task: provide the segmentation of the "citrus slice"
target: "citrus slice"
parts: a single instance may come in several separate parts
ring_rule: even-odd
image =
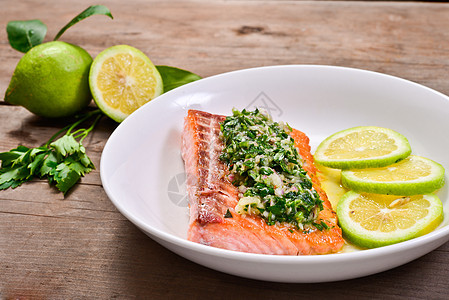
[[[115,121],[120,122],[144,104],[163,93],[163,83],[160,75],[156,68],[149,58],[139,50],[130,46],[124,45],[118,45],[106,49],[99,54],[94,60],[90,69],[89,80],[90,87],[94,100],[99,108],[107,115]]]
[[[396,195],[413,195],[430,193],[440,188],[444,185],[444,168],[439,164],[429,159],[419,156],[411,155],[405,159],[386,167],[356,170],[342,170],[341,175],[342,185],[357,192],[361,192]]]
[[[340,200],[337,207],[337,214],[344,236],[351,242],[358,246],[366,248],[372,248],[384,246],[408,240],[428,233],[435,229],[442,221],[444,217],[442,204],[439,198],[434,194],[409,196],[399,196],[371,194],[360,194],[349,190]]]
[[[411,148],[407,139],[402,135],[395,131],[385,128],[373,126],[361,126],[348,129],[335,133],[324,140],[318,147],[314,155],[315,161],[323,166],[340,169],[348,169],[377,167],[386,166],[396,162],[408,156],[411,152]]]

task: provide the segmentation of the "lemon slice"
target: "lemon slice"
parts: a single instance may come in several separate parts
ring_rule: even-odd
[[[341,175],[342,185],[357,192],[361,192],[396,195],[413,195],[430,193],[440,188],[444,185],[444,168],[439,164],[429,159],[418,156],[412,155],[399,162],[386,167],[356,170],[342,170]]]
[[[409,196],[399,196],[371,194],[360,194],[349,190],[340,200],[337,207],[337,214],[344,236],[351,242],[358,246],[366,248],[372,248],[384,246],[408,240],[428,233],[435,229],[442,221],[444,217],[442,204],[439,198],[434,194]]]
[[[94,100],[99,108],[107,115],[115,121],[120,122],[144,104],[163,93],[163,83],[160,75],[155,66],[146,55],[139,50],[130,46],[124,45],[118,45],[106,49],[99,54],[94,60],[90,69],[89,80],[90,87]]]
[[[341,169],[348,169],[377,167],[386,166],[396,162],[408,156],[411,152],[411,148],[407,139],[402,135],[395,131],[385,128],[373,126],[360,126],[341,131],[334,134],[325,139],[318,147],[314,155],[315,161],[320,164],[327,167]]]

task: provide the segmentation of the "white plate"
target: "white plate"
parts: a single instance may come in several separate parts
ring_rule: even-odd
[[[153,239],[172,251],[190,260],[216,270],[249,278],[282,282],[320,282],[350,279],[383,271],[404,264],[433,250],[449,240],[449,227],[447,221],[434,232],[413,240],[381,248],[355,252],[315,256],[279,256],[242,253],[219,249],[194,243],[185,239],[188,225],[188,210],[184,187],[184,166],[180,154],[180,143],[184,117],[188,109],[192,108],[220,114],[230,114],[233,107],[240,108],[264,107],[270,112],[275,120],[282,120],[309,135],[313,149],[327,136],[337,131],[358,125],[371,125],[387,127],[402,133],[409,139],[414,153],[428,157],[440,163],[449,171],[449,138],[449,98],[443,94],[409,81],[386,75],[362,70],[328,66],[292,65],[267,67],[244,70],[218,75],[195,82],[169,92],[148,103],[130,116],[113,132],[103,151],[100,168],[102,182],[108,196],[121,213]],[[449,205],[447,186],[437,193],[443,202],[447,220]]]

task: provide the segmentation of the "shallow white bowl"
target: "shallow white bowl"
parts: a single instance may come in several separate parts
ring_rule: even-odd
[[[404,264],[433,250],[449,240],[449,228],[446,221],[434,232],[409,241],[381,248],[354,252],[317,256],[279,256],[242,253],[219,249],[194,243],[185,239],[188,225],[188,210],[184,187],[184,166],[180,154],[180,143],[184,117],[189,108],[229,115],[234,106],[238,109],[260,107],[267,109],[275,120],[282,120],[310,135],[312,150],[326,137],[334,132],[354,126],[369,125],[388,127],[405,135],[412,145],[413,153],[428,157],[440,163],[449,171],[449,140],[445,137],[449,129],[449,97],[413,82],[382,74],[362,70],[328,66],[292,65],[267,67],[244,70],[218,75],[189,84],[169,92],[148,103],[131,115],[113,132],[103,151],[100,168],[102,182],[108,196],[121,213],[153,239],[172,251],[186,258],[210,268],[231,274],[256,279],[283,282],[322,282],[349,279],[376,273]],[[448,220],[449,204],[447,186],[437,193],[444,204],[445,216]]]

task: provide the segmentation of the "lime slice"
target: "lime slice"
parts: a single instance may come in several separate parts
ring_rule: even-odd
[[[160,75],[155,66],[146,55],[139,50],[130,46],[124,45],[118,45],[106,49],[95,58],[92,64],[89,76],[89,82],[92,95],[97,105],[103,112],[114,120],[120,122],[144,104],[163,93],[163,83]]]
[[[409,196],[399,196],[371,194],[360,194],[349,190],[340,200],[337,207],[337,214],[344,236],[351,242],[358,246],[366,248],[372,248],[384,246],[408,240],[428,233],[435,229],[442,221],[444,217],[442,204],[439,198],[434,194]]]
[[[412,155],[399,162],[386,167],[356,170],[343,170],[341,174],[342,185],[350,189],[359,192],[396,195],[413,195],[430,193],[440,188],[444,185],[444,168],[439,164],[429,159],[418,156]]]
[[[406,157],[411,153],[411,149],[408,140],[402,135],[395,131],[385,128],[373,126],[361,126],[348,129],[335,133],[324,140],[318,147],[314,155],[315,161],[323,166],[340,169],[354,169],[386,166],[396,162]]]

